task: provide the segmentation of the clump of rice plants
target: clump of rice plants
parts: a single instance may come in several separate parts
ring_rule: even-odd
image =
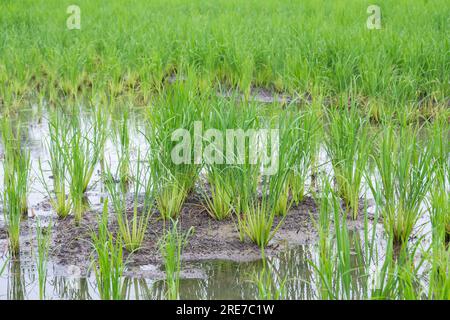
[[[125,265],[123,258],[123,243],[120,234],[115,238],[108,228],[108,201],[105,200],[102,213],[98,220],[98,232],[93,231],[91,234],[91,238],[94,250],[91,267],[93,268],[99,294],[102,300],[121,300],[123,297],[123,276]]]
[[[281,226],[285,218],[280,219],[276,225],[275,220],[276,213],[275,208],[278,202],[278,198],[282,192],[285,181],[285,175],[284,178],[269,176],[262,176],[262,195],[261,199],[247,203],[242,215],[238,215],[238,227],[241,237],[241,241],[246,236],[254,243],[260,247],[266,247]]]
[[[229,182],[226,181],[227,176],[223,172],[218,166],[209,166],[207,170],[207,179],[210,187],[211,197],[205,192],[203,196],[207,212],[213,217],[218,220],[223,220],[231,216],[233,209],[233,202],[231,194],[231,188]]]
[[[37,252],[36,263],[38,276],[39,290],[39,299],[41,300],[45,299],[45,292],[47,277],[47,267],[49,252],[52,236],[52,222],[50,221],[47,228],[42,227],[40,222],[38,219],[37,224],[36,232],[37,246]]]
[[[361,185],[369,155],[370,146],[367,128],[367,121],[360,117],[354,104],[349,108],[332,110],[328,111],[328,133],[325,144],[327,153],[331,161],[334,173],[336,187],[338,194],[344,201],[346,205],[351,211],[351,215],[352,219],[356,219],[358,215],[359,200]]]
[[[138,250],[142,245],[147,228],[153,202],[152,195],[147,192],[145,196],[144,204],[139,212],[138,208],[139,202],[139,196],[142,191],[146,191],[144,188],[145,171],[141,168],[140,152],[136,162],[135,175],[126,179],[122,179],[122,167],[118,166],[118,177],[117,182],[112,178],[112,174],[109,169],[105,180],[105,184],[111,199],[117,219],[120,235],[126,249],[130,252]],[[132,207],[132,214],[131,219],[128,215],[127,194],[127,186],[129,182],[133,182]]]
[[[383,129],[380,147],[375,157],[375,161],[379,176],[374,179],[367,179],[378,206],[382,213],[386,232],[392,235],[393,242],[400,243],[406,243],[423,211],[421,205],[429,190],[431,180],[434,167],[430,148],[421,148],[417,140],[418,128],[409,126],[403,126],[399,128],[399,132],[395,132],[393,126],[388,126]]]
[[[321,299],[330,299],[349,298],[349,293],[348,289],[350,275],[348,262],[350,253],[349,248],[348,231],[344,220],[340,218],[341,209],[336,195],[331,188],[329,181],[323,177],[324,189],[319,200],[319,214],[318,219],[315,223],[319,235],[318,254],[317,262],[309,261],[316,273],[319,293]],[[334,217],[334,230],[336,239],[333,241],[334,234],[331,231],[331,222]],[[338,251],[337,247],[343,250]],[[335,252],[339,252],[338,257]]]
[[[229,217],[232,212],[241,213],[244,206],[255,198],[256,194],[259,171],[258,165],[250,163],[250,138],[257,122],[255,106],[251,105],[246,107],[234,101],[228,102],[222,99],[214,101],[218,104],[211,109],[205,125],[212,131],[206,131],[203,141],[205,156],[203,160],[207,182],[210,190],[211,196],[204,191],[205,206],[209,214],[219,220]],[[239,142],[243,144],[236,147],[235,142]],[[241,132],[243,137],[238,136]]]
[[[279,133],[279,139],[276,143],[278,148],[275,148],[278,150],[270,150],[270,152],[278,152],[278,157],[276,167],[276,171],[270,178],[272,183],[276,181],[279,185],[277,191],[278,197],[274,199],[275,201],[273,209],[276,215],[285,216],[287,213],[293,201],[290,197],[290,189],[288,175],[294,167],[297,146],[293,132],[295,129],[294,124],[297,122],[292,113],[286,112],[275,119]]]
[[[200,168],[198,160],[194,159],[194,153],[190,143],[194,133],[194,122],[196,118],[201,116],[200,109],[200,103],[194,100],[190,95],[189,88],[180,84],[170,90],[156,102],[149,112],[149,122],[147,138],[150,146],[149,165],[155,192],[156,204],[162,218],[177,218],[181,210],[182,205],[194,186]]]
[[[442,116],[434,120],[434,122],[431,126],[431,132],[433,155],[436,165],[435,175],[432,184],[430,195],[430,215],[435,237],[439,237],[441,241],[445,241],[450,242],[450,198],[448,190],[450,181],[450,163],[448,157],[450,153],[450,143],[448,138],[450,133],[448,127],[447,119]]]
[[[23,216],[27,214],[28,178],[30,166],[30,158],[29,151],[22,150],[20,134],[20,124],[17,125],[16,130],[13,130],[10,119],[4,118],[1,123],[1,132],[4,148],[4,158],[3,162],[4,180],[3,203],[3,211],[9,238],[9,248],[12,256],[18,256],[20,247],[20,225]]]
[[[70,123],[66,137],[63,142],[63,153],[68,172],[70,177],[69,182],[69,194],[72,207],[72,211],[75,217],[75,221],[79,223],[87,206],[86,202],[87,200],[84,195],[91,180],[95,167],[103,156],[103,150],[106,138],[106,118],[102,113],[102,109],[98,108],[92,118],[92,124],[86,128],[81,125],[80,120],[80,115],[76,109],[74,114],[70,117]]]
[[[118,121],[112,121],[113,125],[113,140],[117,147],[117,153],[120,159],[119,164],[118,173],[120,181],[124,184],[128,183],[131,179],[130,166],[130,143],[129,120],[129,111],[125,110],[123,113],[123,117]]]
[[[166,278],[165,282],[166,286],[166,298],[170,300],[175,300],[179,299],[179,292],[181,265],[181,260],[182,252],[186,245],[187,245],[189,236],[193,233],[194,229],[191,227],[187,232],[182,233],[178,225],[178,220],[169,220],[170,226],[164,232],[158,243],[159,247],[159,251],[162,256],[164,263],[164,267]]]
[[[311,108],[303,112],[292,121],[292,128],[291,132],[292,138],[293,164],[288,174],[287,183],[294,203],[298,204],[303,200],[305,193],[305,185],[309,173],[313,174],[319,145],[321,122],[316,110]]]
[[[66,185],[68,173],[66,159],[64,155],[64,140],[68,130],[68,122],[64,115],[59,111],[55,111],[50,114],[48,126],[50,139],[47,145],[50,158],[48,162],[52,176],[53,186],[52,185],[53,190],[51,192],[45,177],[41,161],[39,161],[39,170],[40,174],[39,178],[50,199],[50,202],[58,217],[62,218],[66,218],[69,214],[71,210],[71,205],[70,200],[67,196],[66,191],[67,186]]]

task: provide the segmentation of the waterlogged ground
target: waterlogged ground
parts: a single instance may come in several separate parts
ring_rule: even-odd
[[[0,271],[4,265],[4,271],[0,278],[0,299],[38,299],[38,280],[36,268],[36,247],[35,234],[37,217],[44,225],[52,220],[54,224],[46,287],[46,299],[98,299],[94,275],[90,268],[92,249],[90,242],[90,232],[96,229],[96,221],[104,199],[107,195],[100,181],[100,167],[96,172],[87,195],[91,209],[86,213],[80,226],[76,227],[71,217],[61,221],[56,218],[40,183],[36,177],[38,173],[38,162],[40,158],[45,172],[47,155],[44,146],[48,134],[45,113],[35,106],[22,113],[23,123],[28,123],[28,130],[23,130],[22,139],[30,150],[32,162],[29,217],[21,225],[21,259],[8,260],[8,241],[2,213],[0,217]],[[183,265],[180,296],[187,299],[248,299],[257,298],[256,286],[252,281],[252,275],[263,268],[260,251],[257,247],[249,242],[241,242],[233,219],[218,222],[211,218],[201,206],[199,195],[194,193],[187,200],[182,210],[180,223],[183,231],[193,227],[195,231],[183,253]],[[274,238],[266,249],[268,260],[267,268],[275,275],[274,279],[286,279],[286,299],[313,299],[318,297],[313,285],[314,272],[309,261],[315,261],[317,254],[317,235],[312,221],[317,215],[315,201],[307,195],[301,204],[292,208]],[[151,217],[143,248],[137,253],[126,256],[128,266],[125,274],[124,297],[128,299],[163,299],[164,285],[164,273],[157,247],[157,242],[162,233],[163,223],[156,214]],[[376,226],[378,238],[376,244],[382,257],[384,243],[381,224],[373,221],[373,201],[369,198],[368,205],[370,227]],[[364,223],[362,219],[348,222],[354,244],[361,243]],[[140,124],[136,115],[132,132],[134,147],[132,157],[137,155],[136,145],[145,151],[145,139],[138,133]],[[113,143],[108,140],[105,151],[106,158],[113,167],[117,162],[117,154]],[[429,227],[425,218],[419,222],[415,235],[428,234]],[[355,261],[354,281],[362,286],[366,285]],[[320,161],[326,164],[326,155],[321,152]],[[330,171],[330,165],[323,165],[321,170]],[[111,227],[116,227],[111,210]],[[0,180],[3,180],[3,173],[0,165]]]

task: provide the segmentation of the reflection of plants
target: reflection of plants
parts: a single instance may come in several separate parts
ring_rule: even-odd
[[[159,241],[159,251],[162,256],[164,263],[166,279],[166,298],[172,300],[179,299],[179,286],[181,267],[181,260],[182,252],[188,242],[188,238],[193,232],[192,226],[186,233],[182,233],[179,229],[178,225],[178,221],[170,220],[171,225],[168,229],[164,231],[164,234]]]
[[[123,244],[120,235],[116,238],[114,238],[112,233],[108,230],[108,201],[105,201],[102,214],[98,220],[98,232],[92,232],[91,236],[92,242],[96,256],[92,258],[92,266],[94,270],[98,290],[101,300],[119,300],[123,298],[123,274],[125,266],[123,259]]]
[[[38,219],[36,232],[37,246],[37,252],[36,263],[38,275],[39,289],[39,299],[45,299],[45,292],[47,276],[47,265],[52,234],[52,223],[50,220],[48,227],[44,229],[41,225]]]
[[[8,281],[8,285],[7,300],[25,300],[25,280],[24,275],[22,272],[21,262],[20,259],[11,259],[9,262]]]
[[[262,269],[258,272],[255,271],[251,276],[251,280],[257,288],[258,292],[258,298],[261,300],[278,300],[286,298],[286,289],[285,287],[287,279],[287,276],[280,278],[276,271],[272,269],[270,264],[265,257],[264,248],[261,248],[261,250],[263,265]]]

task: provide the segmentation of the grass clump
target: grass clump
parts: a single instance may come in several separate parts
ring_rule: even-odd
[[[124,245],[127,251],[133,252],[141,248],[147,229],[150,214],[153,203],[153,199],[152,195],[148,193],[143,182],[145,178],[146,171],[141,168],[140,152],[136,162],[135,175],[124,179],[122,168],[119,160],[118,177],[116,181],[109,170],[105,180],[105,184],[110,196],[116,216],[120,235]],[[133,183],[132,200],[131,209],[133,213],[129,218],[129,211],[127,201],[127,187],[129,183]],[[142,192],[146,195],[141,209],[139,209],[139,197]]]
[[[194,121],[199,115],[199,103],[190,97],[189,88],[179,85],[171,89],[156,102],[149,112],[149,118],[148,133],[146,137],[150,144],[149,167],[154,185],[156,204],[163,219],[177,218],[180,213],[182,205],[194,186],[200,166],[198,161],[194,159],[194,153],[190,147],[187,151],[184,146],[191,147],[190,142],[194,133]]]
[[[327,113],[328,117],[328,133],[325,144],[327,153],[331,161],[334,173],[336,187],[338,195],[342,198],[351,213],[352,219],[356,219],[358,215],[359,200],[362,182],[365,170],[369,157],[370,146],[367,127],[367,121],[361,118],[357,111],[356,107],[353,103],[350,108],[331,110]]]
[[[85,127],[81,123],[81,116],[76,109],[69,120],[68,132],[66,133],[66,137],[63,141],[63,154],[69,175],[69,195],[74,216],[77,223],[81,221],[82,217],[88,206],[85,195],[96,166],[103,156],[103,150],[106,138],[106,117],[103,113],[101,108],[98,108],[92,118],[92,122]]]
[[[207,170],[207,180],[210,187],[211,197],[205,191],[203,197],[205,204],[206,210],[211,216],[217,220],[222,220],[226,219],[232,215],[233,211],[233,200],[231,195],[232,193],[231,189],[229,182],[226,181],[227,177],[223,172],[218,166],[209,166]]]
[[[47,148],[50,157],[48,163],[52,177],[53,185],[53,189],[51,192],[45,177],[41,161],[39,161],[39,179],[50,198],[50,202],[58,217],[65,218],[70,214],[71,208],[71,203],[66,193],[68,172],[66,160],[64,153],[64,140],[68,130],[68,122],[63,113],[59,111],[55,111],[50,114],[48,125],[49,135],[50,139],[47,144]]]
[[[123,297],[123,273],[125,268],[125,264],[123,258],[123,243],[120,235],[115,238],[108,228],[108,201],[105,201],[102,213],[98,220],[98,232],[91,232],[91,238],[94,249],[95,257],[93,255],[91,266],[94,270],[95,277],[99,294],[102,300],[121,300]]]
[[[238,215],[238,227],[242,241],[245,235],[255,244],[262,248],[266,247],[269,242],[274,236],[283,223],[284,218],[280,219],[275,225],[276,210],[275,209],[278,203],[278,199],[283,189],[285,179],[279,179],[279,177],[269,176],[262,176],[262,196],[260,200],[257,200],[247,204],[242,215]]]
[[[293,128],[291,132],[292,138],[291,144],[293,152],[293,164],[288,174],[287,181],[292,198],[293,203],[298,204],[303,200],[305,193],[305,184],[307,180],[308,174],[314,175],[314,166],[316,165],[317,157],[320,141],[321,123],[320,118],[317,112],[314,108],[310,108],[303,112],[292,121],[292,126]]]
[[[367,179],[378,206],[381,210],[386,232],[392,235],[393,242],[400,243],[407,242],[417,221],[423,212],[421,205],[429,190],[431,180],[434,167],[430,148],[422,149],[417,140],[418,132],[416,127],[402,126],[396,134],[392,126],[388,126],[383,129],[379,151],[375,157],[375,163],[380,177],[375,177],[374,181]]]
[[[117,148],[117,153],[119,160],[120,158],[118,171],[119,179],[122,184],[126,184],[130,182],[131,178],[132,178],[130,170],[130,143],[129,120],[129,111],[125,110],[121,119],[117,121],[112,121],[113,125],[113,140]]]
[[[14,130],[9,119],[3,118],[1,122],[1,132],[4,149],[3,171],[4,177],[3,204],[3,211],[9,238],[9,248],[12,256],[18,256],[20,249],[20,226],[23,216],[27,215],[28,178],[30,166],[30,156],[29,151],[24,151],[21,145],[20,122]]]

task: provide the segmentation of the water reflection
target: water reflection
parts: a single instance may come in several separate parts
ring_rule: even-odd
[[[7,282],[7,300],[24,300],[26,296],[25,291],[25,278],[21,266],[20,259],[11,259],[9,263]]]

